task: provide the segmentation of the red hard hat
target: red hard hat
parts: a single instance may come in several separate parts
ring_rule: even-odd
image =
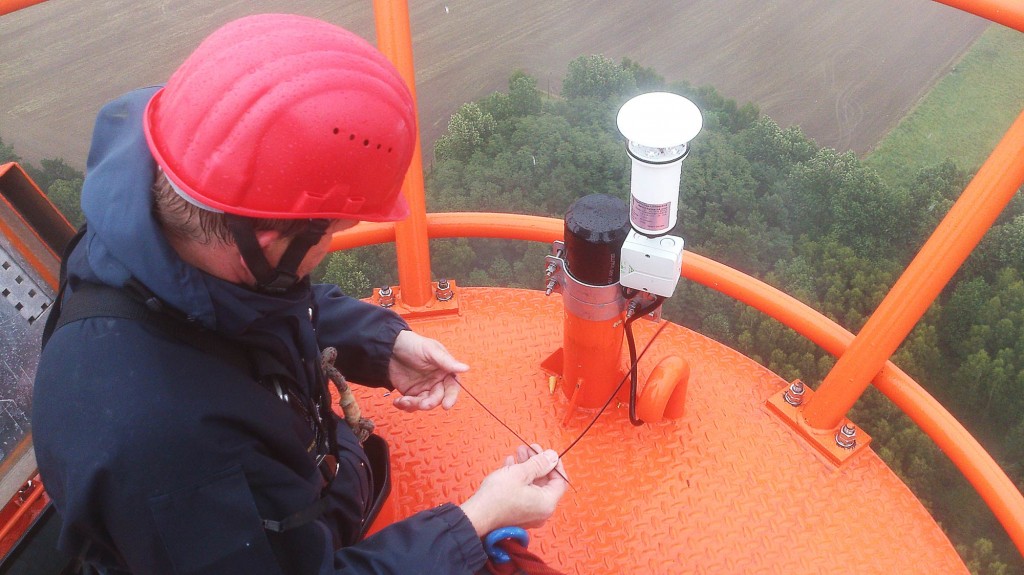
[[[413,97],[397,71],[379,51],[357,35],[329,23],[296,15],[268,14],[237,19],[214,32],[193,53],[148,104],[143,125],[153,157],[180,192],[201,205],[231,214],[262,218],[316,218],[394,221],[408,216],[408,206],[399,191],[417,140]]]

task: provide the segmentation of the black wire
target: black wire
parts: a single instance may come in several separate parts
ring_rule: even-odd
[[[510,432],[535,454],[540,454],[535,448],[495,414],[485,405],[460,381],[458,377],[454,377],[455,382],[486,412],[506,429]],[[563,473],[559,472],[557,466],[553,471],[563,478],[575,493],[576,489]]]
[[[655,310],[664,302],[665,298],[661,296],[656,296],[655,301],[647,306],[636,310],[634,314],[625,320],[624,327],[630,355],[630,361],[631,367],[629,373],[630,381],[629,410],[629,421],[635,426],[643,425],[644,422],[636,417],[636,412],[638,380],[638,365],[639,360],[636,356],[635,343],[631,327],[633,322],[637,319],[645,316]]]
[[[559,458],[563,457],[566,453],[576,445],[593,426],[606,409],[614,399],[629,376],[628,372],[621,380],[604,405],[593,419],[576,439],[564,450],[560,453]],[[641,352],[635,361],[631,361],[630,371],[636,368],[636,364],[640,361],[653,343],[664,329],[668,326],[668,322],[663,322],[661,326],[655,333]]]
[[[657,296],[655,301],[651,304],[635,311],[631,317],[626,319],[624,324],[630,353],[630,368],[628,372],[620,381],[608,399],[585,429],[559,455],[559,459],[565,456],[590,430],[617,395],[627,379],[631,380],[630,406],[629,413],[630,421],[635,425],[643,425],[642,421],[636,419],[635,412],[638,363],[643,357],[664,329],[669,325],[664,321],[637,357],[631,326],[633,321],[650,313],[663,303],[665,297]],[[455,381],[479,406],[532,451],[538,453],[529,443],[495,414],[460,381],[456,375]],[[577,490],[562,473],[555,470],[575,492]]]

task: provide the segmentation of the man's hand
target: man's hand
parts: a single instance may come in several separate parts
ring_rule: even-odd
[[[535,454],[524,445],[519,447],[515,458],[509,456],[505,462],[505,466],[491,473],[485,478],[477,492],[460,506],[473,525],[480,537],[499,527],[516,526],[527,528],[542,526],[554,512],[555,507],[567,488],[564,469],[555,450],[542,451],[539,445],[533,444]]]
[[[440,405],[446,410],[450,409],[454,406],[460,390],[454,375],[467,371],[469,366],[454,359],[442,344],[432,339],[421,336],[411,331],[401,331],[396,339],[388,370],[390,381],[402,395],[393,401],[396,408],[409,412],[432,409]]]

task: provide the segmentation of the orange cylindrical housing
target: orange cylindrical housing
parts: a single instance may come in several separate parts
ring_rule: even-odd
[[[563,348],[563,391],[575,407],[590,408],[600,408],[608,401],[624,377],[625,371],[622,355],[623,331],[623,312],[609,319],[601,320],[584,319],[566,308],[564,323]]]

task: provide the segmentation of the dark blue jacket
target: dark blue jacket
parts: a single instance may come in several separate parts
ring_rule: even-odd
[[[336,425],[339,474],[328,490],[329,508],[316,520],[284,533],[265,531],[261,520],[280,520],[315,503],[321,495],[322,476],[307,448],[314,434],[307,421],[245,370],[142,321],[97,317],[71,323],[56,331],[43,352],[35,386],[33,432],[39,470],[63,521],[59,547],[71,555],[84,554],[109,572],[242,574],[385,573],[473,573],[486,559],[472,525],[457,506],[447,504],[403,520],[362,541],[356,541],[371,500],[366,455],[346,425]],[[142,132],[142,111],[155,89],[135,91],[105,106],[97,119],[82,200],[89,231],[67,262],[70,290],[86,281],[120,287],[132,277],[197,325],[274,357],[286,370],[298,393],[313,395],[321,382],[318,350],[331,345],[339,350],[338,368],[348,378],[367,385],[388,386],[387,367],[396,335],[408,326],[393,313],[345,296],[334,286],[301,285],[282,296],[266,296],[213,277],[183,262],[168,244],[151,213],[151,185],[156,171]]]

